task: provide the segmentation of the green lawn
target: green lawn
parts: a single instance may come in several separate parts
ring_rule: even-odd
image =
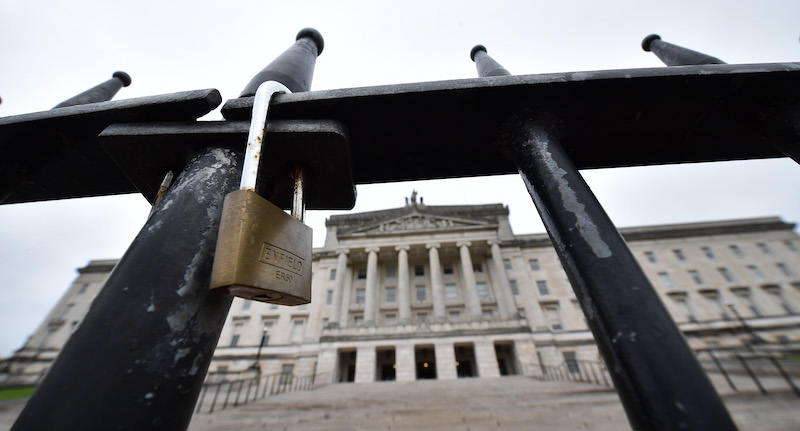
[[[4,400],[8,400],[29,397],[34,391],[36,387],[32,386],[30,387],[25,387],[4,389],[0,389],[0,401]]]

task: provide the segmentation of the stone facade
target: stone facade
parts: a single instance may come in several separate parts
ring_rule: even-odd
[[[546,234],[514,235],[508,222],[508,209],[501,205],[426,206],[413,197],[404,207],[382,211],[334,216],[328,220],[325,246],[314,250],[311,305],[287,307],[236,299],[233,303],[210,370],[213,374],[251,370],[257,359],[262,373],[290,373],[297,376],[315,375],[335,381],[371,382],[380,380],[451,379],[468,376],[483,377],[530,373],[542,364],[555,365],[574,360],[601,361],[573,291]],[[631,249],[693,348],[740,346],[752,337],[751,330],[770,343],[800,346],[800,239],[791,225],[776,218],[753,219],[621,229]],[[24,347],[6,364],[12,375],[36,376],[43,373],[87,309],[115,262],[92,260]]]

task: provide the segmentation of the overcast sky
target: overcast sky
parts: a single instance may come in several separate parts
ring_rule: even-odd
[[[516,75],[611,69],[664,67],[653,54],[641,51],[640,42],[649,33],[659,33],[663,39],[735,63],[800,61],[800,3],[796,1],[678,1],[662,2],[532,1],[454,2],[236,1],[70,1],[0,0],[0,116],[42,111],[109,78],[116,69],[131,74],[133,85],[122,89],[115,100],[203,88],[218,88],[225,99],[236,98],[250,78],[291,44],[300,28],[315,27],[325,36],[325,50],[317,62],[313,88],[317,90],[475,77],[469,51],[475,44],[484,44],[495,59]],[[149,207],[140,195],[122,196],[0,206],[0,358],[21,346],[89,260],[120,257],[145,220]],[[788,159],[586,171],[582,172],[618,227],[777,215],[790,222],[800,221],[800,167]],[[516,233],[544,232],[540,221],[519,176],[359,186],[355,212],[398,207],[415,188],[429,205],[503,203],[510,206],[512,227]],[[317,247],[324,241],[324,221],[332,212],[308,212]],[[217,110],[206,118],[222,118]]]

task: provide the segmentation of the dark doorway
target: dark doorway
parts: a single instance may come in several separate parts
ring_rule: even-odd
[[[418,380],[425,379],[436,379],[437,377],[434,347],[431,345],[426,345],[422,346],[416,346],[415,349],[416,377]]]
[[[355,380],[356,350],[339,350],[338,357],[339,355],[339,382],[354,382]]]
[[[474,350],[474,346],[471,342],[466,344],[455,344],[455,362],[457,374],[459,378],[478,377]]]
[[[378,347],[376,350],[376,376],[378,381],[392,381],[396,380],[396,372],[395,351],[394,347]]]
[[[500,374],[501,376],[516,375],[518,374],[518,370],[516,356],[514,346],[512,341],[507,341],[505,342],[495,342],[495,351]]]

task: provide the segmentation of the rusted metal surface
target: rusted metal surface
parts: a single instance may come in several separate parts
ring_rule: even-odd
[[[293,171],[293,190],[291,216],[301,222],[304,222],[305,210],[304,194],[305,188],[305,181],[304,168],[301,163],[295,163]]]
[[[246,146],[240,190],[246,190],[255,191],[258,177],[269,111],[270,101],[274,94],[279,93],[291,93],[291,91],[282,84],[275,81],[267,81],[260,84],[256,92],[249,131]]]

